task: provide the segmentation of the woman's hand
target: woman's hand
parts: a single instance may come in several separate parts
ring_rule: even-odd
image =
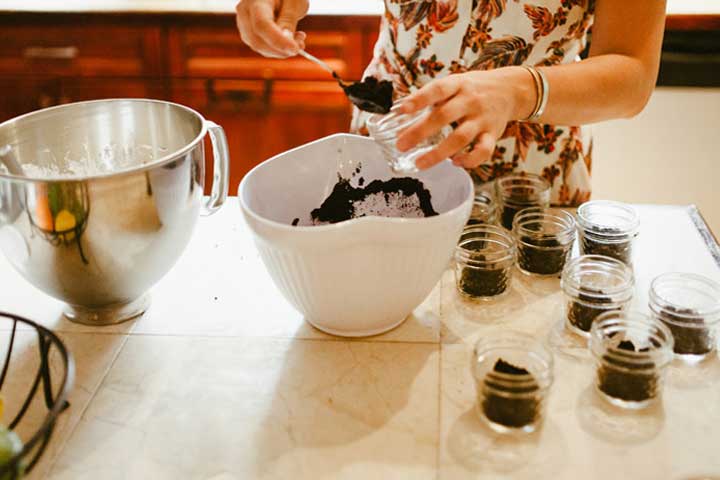
[[[519,67],[508,67],[489,71],[477,71],[450,75],[432,82],[405,98],[400,109],[403,113],[412,113],[428,106],[434,107],[428,117],[408,128],[399,135],[397,146],[402,151],[408,150],[424,139],[438,132],[444,127],[452,123],[455,127],[451,134],[436,147],[419,158],[416,163],[419,169],[428,168],[451,156],[454,164],[471,169],[491,159],[496,141],[503,133],[509,121],[525,117],[530,114],[535,102],[534,82],[530,73]]]
[[[242,40],[255,51],[267,57],[284,58],[296,55],[299,49],[304,49],[305,32],[296,32],[297,22],[306,15],[309,7],[308,0],[240,0],[236,7],[236,23]]]

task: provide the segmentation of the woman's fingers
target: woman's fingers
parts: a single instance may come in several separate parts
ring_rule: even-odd
[[[457,76],[452,75],[447,77],[437,80],[431,82],[417,91],[404,98],[400,108],[402,113],[413,113],[425,107],[434,105],[445,101],[456,95],[459,90],[460,86]]]
[[[458,154],[453,157],[453,164],[466,168],[474,168],[491,160],[495,147],[496,142],[492,135],[487,132],[483,132],[478,136],[473,145],[472,149],[468,152]]]
[[[417,159],[416,166],[420,169],[426,169],[447,158],[452,156],[464,148],[472,142],[477,134],[478,128],[474,122],[466,121],[460,124],[452,133],[437,146]]]
[[[283,0],[276,21],[274,0],[241,0],[236,6],[236,23],[242,39],[251,48],[264,56],[281,58],[295,55],[305,42],[303,37],[301,41],[297,36],[295,30],[297,23],[307,12],[307,0]]]
[[[397,144],[397,148],[401,151],[406,151],[432,135],[437,133],[444,127],[462,118],[466,115],[466,107],[465,102],[458,98],[452,98],[442,105],[434,108],[428,116],[420,121],[415,123],[399,134]]]

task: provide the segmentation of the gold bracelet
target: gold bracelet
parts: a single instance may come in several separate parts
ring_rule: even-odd
[[[541,91],[540,91],[542,83],[535,69],[529,66],[522,66],[526,71],[530,73],[535,87],[536,98],[535,103],[531,112],[523,121],[529,121],[533,118],[540,106],[541,98]]]
[[[535,70],[541,80],[541,88],[542,94],[539,107],[537,111],[534,116],[534,119],[537,119],[542,116],[546,108],[548,102],[549,94],[549,84],[545,75],[542,70],[536,69]]]
[[[531,114],[522,121],[533,121],[538,119],[543,113],[546,107],[549,93],[549,88],[547,80],[543,72],[531,66],[523,66],[532,76],[535,84],[536,98],[536,102]]]

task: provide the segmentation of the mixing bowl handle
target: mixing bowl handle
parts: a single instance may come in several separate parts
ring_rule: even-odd
[[[209,216],[216,212],[224,203],[227,197],[229,184],[229,150],[225,133],[222,127],[211,121],[206,121],[208,132],[210,136],[213,152],[213,179],[211,195],[203,209],[203,216]]]

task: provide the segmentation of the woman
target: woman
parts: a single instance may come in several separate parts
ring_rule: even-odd
[[[610,119],[632,117],[644,108],[655,86],[664,26],[665,0],[385,0],[386,8],[373,60],[366,74],[391,79],[398,95],[408,95],[401,108],[408,114],[431,105],[434,113],[400,134],[397,147],[405,151],[450,123],[456,128],[444,141],[417,161],[419,168],[427,168],[448,157],[484,182],[515,170],[541,174],[552,183],[552,203],[560,205],[577,205],[589,199],[592,141],[583,125]],[[265,56],[288,57],[304,47],[305,33],[296,31],[297,21],[307,13],[308,0],[241,0],[237,7],[237,22],[242,39],[252,48]],[[591,25],[593,35],[588,57],[580,61],[579,54],[584,50]],[[365,115],[356,111],[352,128],[362,132]]]

